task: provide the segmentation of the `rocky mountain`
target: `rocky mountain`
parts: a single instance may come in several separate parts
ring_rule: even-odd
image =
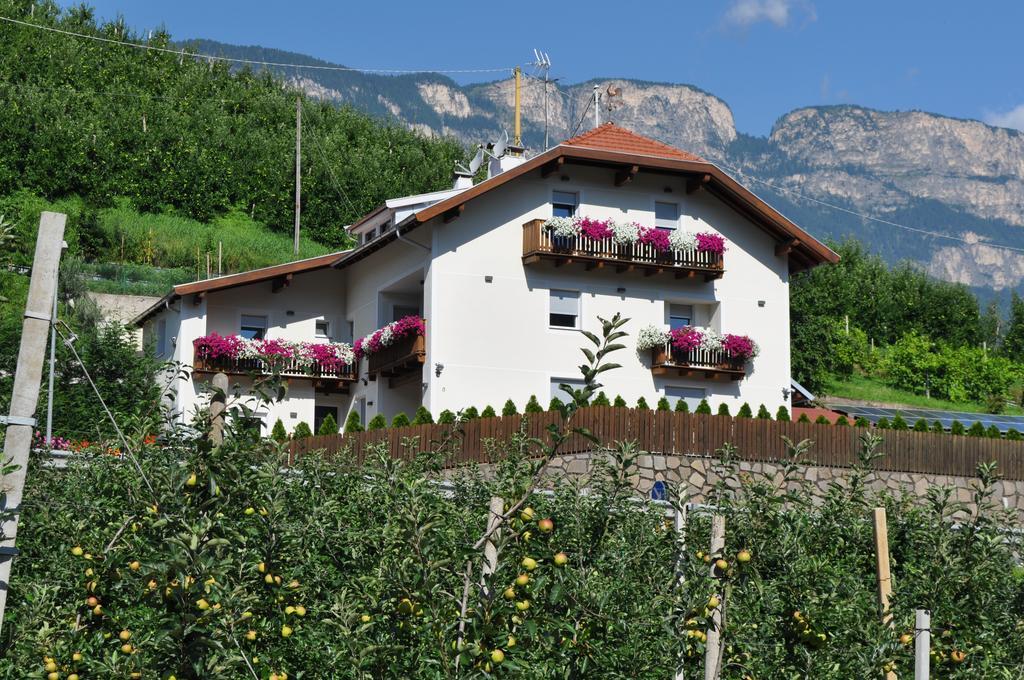
[[[694,86],[619,79],[601,79],[565,86],[525,77],[522,93],[524,143],[533,151],[543,150],[546,136],[551,145],[593,125],[592,97],[595,87],[602,95],[600,117],[701,155],[742,178],[756,191],[819,238],[857,237],[894,262],[906,258],[942,278],[965,283],[987,295],[1023,286],[1024,272],[1024,132],[917,111],[885,112],[854,106],[809,107],[795,110],[780,117],[766,139],[738,133],[728,103]],[[348,104],[433,135],[453,135],[471,145],[495,139],[512,124],[513,88],[512,78],[464,86],[437,74],[386,76],[356,72],[308,70],[298,79],[294,71],[278,73],[311,95]],[[305,55],[198,40],[190,45],[204,52],[276,62],[328,64]]]

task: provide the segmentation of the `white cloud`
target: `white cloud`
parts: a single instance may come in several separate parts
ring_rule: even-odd
[[[805,14],[808,21],[814,21],[816,17],[814,6],[805,0],[736,0],[726,13],[724,18],[725,24],[746,28],[754,24],[766,21],[771,23],[780,28],[787,26],[798,9]]]
[[[984,121],[991,125],[1000,127],[1013,128],[1019,130],[1024,131],[1024,104],[1021,104],[1010,110],[1002,113],[996,112],[986,112],[984,116]]]

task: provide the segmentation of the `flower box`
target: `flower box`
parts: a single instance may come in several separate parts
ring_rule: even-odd
[[[221,372],[237,374],[259,373],[296,377],[325,378],[349,381],[355,380],[355,354],[351,346],[346,343],[294,341],[279,339],[246,339],[239,336],[221,336],[215,332],[194,340],[194,369],[199,372]]]

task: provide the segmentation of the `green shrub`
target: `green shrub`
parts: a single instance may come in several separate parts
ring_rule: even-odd
[[[372,431],[384,429],[387,427],[387,420],[383,414],[378,413],[370,420],[367,426],[367,431]]]
[[[717,415],[722,416],[731,416],[729,408],[727,404],[723,402],[719,406],[717,410]]]
[[[565,407],[564,403],[556,396],[551,398],[547,410],[552,412],[559,411]]]
[[[928,425],[927,420],[923,418],[920,418],[914,423],[913,430],[919,432],[928,432]]]
[[[410,420],[404,412],[400,412],[394,416],[391,423],[391,427],[396,428],[400,427],[404,427],[410,425]]]
[[[317,432],[318,435],[323,436],[334,435],[338,434],[338,425],[333,415],[328,413],[323,420]]]
[[[638,400],[635,408],[639,410],[650,410],[650,409],[644,397],[641,396]]]
[[[658,401],[656,407],[656,411],[670,411],[671,409],[670,403],[666,397],[661,397]]]
[[[505,417],[514,416],[518,414],[517,408],[514,402],[510,398],[505,403],[502,409],[502,416]]]
[[[876,424],[876,428],[884,430],[892,429],[892,425],[887,417],[884,416],[878,420]]]
[[[488,405],[483,410],[480,415],[481,418],[492,418],[497,416],[496,411],[492,406]]]
[[[909,427],[906,421],[902,418],[901,414],[897,413],[893,419],[892,424],[892,430],[908,430]]]
[[[480,417],[477,408],[473,405],[462,410],[461,415],[461,420],[466,421],[476,419]]]
[[[544,410],[539,403],[538,399],[535,395],[531,395],[524,409],[524,413],[529,414],[536,413],[540,413],[544,412]]]
[[[616,395],[613,404],[614,407],[623,408],[627,407],[627,402],[620,395]]]
[[[831,425],[831,421],[824,415],[820,415],[814,420],[815,424],[822,425]]]
[[[1002,439],[1002,433],[1000,429],[996,425],[992,424],[986,430],[986,437],[996,439]]]
[[[985,428],[980,421],[975,421],[967,431],[967,436],[980,437],[986,437],[986,432]]]
[[[744,402],[741,406],[739,410],[736,415],[737,418],[753,418],[753,411],[748,403]]]
[[[965,435],[966,431],[964,425],[958,420],[953,420],[951,424],[950,432],[954,435]]]
[[[354,409],[349,412],[347,417],[344,429],[345,433],[355,433],[365,431],[358,412]]]
[[[713,412],[706,398],[703,398],[700,402],[695,410],[695,414],[709,415]]]
[[[417,409],[414,416],[412,424],[419,425],[432,424],[434,421],[431,413],[426,407],[421,405]]]
[[[757,419],[766,420],[771,420],[771,416],[770,412],[764,404],[761,404],[756,415]]]
[[[600,391],[597,396],[593,400],[591,405],[596,406],[608,406],[612,405],[604,391]]]
[[[869,427],[871,426],[870,422],[866,418],[862,416],[858,416],[855,420],[854,425],[858,427]]]
[[[287,432],[281,419],[279,417],[274,424],[271,433],[271,439],[280,444],[286,442],[288,438]]]
[[[439,415],[437,422],[439,424],[454,424],[457,418],[455,413],[448,409],[444,409]]]
[[[679,398],[676,402],[674,409],[675,412],[684,413],[689,413],[689,408],[688,404],[685,399]]]
[[[810,424],[811,420],[810,419],[806,413],[801,413],[798,419],[797,420],[798,423],[803,423]]]
[[[1023,438],[1022,437],[1021,432],[1014,428],[1009,428],[1006,433],[1006,440],[1019,441]]]
[[[944,434],[945,430],[943,426],[940,421],[936,420],[932,424],[930,429],[932,433]]]
[[[780,405],[776,413],[775,420],[782,422],[789,422],[791,419],[789,411],[785,405]]]
[[[310,426],[304,421],[300,421],[293,430],[293,439],[300,439],[312,436],[312,432]]]
[[[849,426],[850,424],[848,420],[845,415],[841,415],[836,419],[835,424],[837,426]]]

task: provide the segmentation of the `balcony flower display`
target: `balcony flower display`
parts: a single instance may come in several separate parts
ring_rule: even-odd
[[[336,370],[343,366],[351,365],[356,358],[351,346],[346,343],[293,341],[281,339],[246,339],[239,336],[221,336],[216,332],[196,339],[193,343],[196,357],[205,360],[256,360],[269,367],[286,362],[294,362],[304,368],[320,367],[321,369]]]
[[[749,336],[732,334],[721,334],[712,329],[693,326],[687,326],[671,330],[665,330],[653,325],[648,325],[640,330],[637,336],[637,349],[642,352],[670,345],[674,349],[684,353],[696,350],[711,352],[721,352],[731,359],[748,360],[759,354],[759,346]]]
[[[410,315],[393,322],[356,341],[354,345],[354,351],[356,358],[370,355],[385,347],[389,346],[398,340],[407,337],[425,335],[425,321],[418,316]]]
[[[658,252],[706,252],[721,255],[726,249],[725,240],[722,236],[709,232],[692,233],[681,229],[669,230],[648,227],[632,222],[599,219],[586,216],[577,216],[572,218],[558,217],[549,219],[543,223],[555,239],[572,239],[579,237],[596,242],[611,239],[616,245],[627,246],[638,244],[648,245]]]

